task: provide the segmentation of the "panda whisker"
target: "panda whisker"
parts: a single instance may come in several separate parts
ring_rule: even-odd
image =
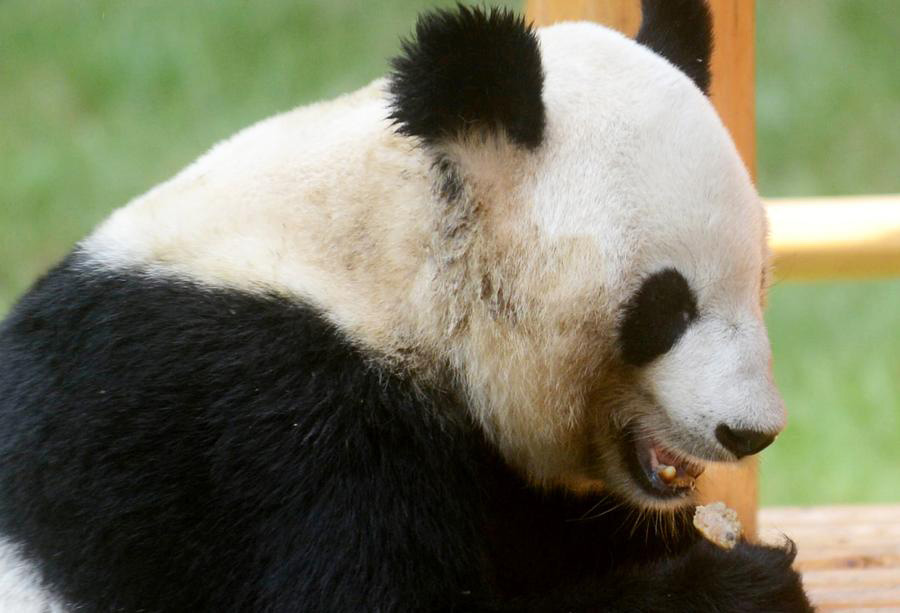
[[[580,517],[575,519],[567,520],[568,521],[581,521],[589,518],[590,514],[592,513],[606,501],[605,497],[593,505]],[[601,514],[597,516],[602,516],[603,512]]]
[[[593,515],[589,515],[602,504],[609,499],[606,497],[595,504],[583,515],[579,518],[566,520],[570,522],[589,521],[598,519],[624,506],[625,502],[624,501],[620,502],[601,512]]]
[[[629,534],[629,538],[633,538],[636,532],[638,527],[642,524],[642,520],[647,512],[647,510],[643,508],[639,508],[637,511],[637,516],[632,523],[631,528]]]

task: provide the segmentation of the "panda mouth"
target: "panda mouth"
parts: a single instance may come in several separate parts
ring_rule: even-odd
[[[646,432],[630,429],[623,438],[626,465],[633,479],[650,495],[659,498],[674,498],[687,496],[694,490],[696,480],[702,473],[705,467],[697,462],[686,457],[684,453],[667,447]]]

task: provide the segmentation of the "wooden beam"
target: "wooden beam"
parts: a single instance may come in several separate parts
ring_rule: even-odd
[[[711,61],[712,79],[710,97],[731,135],[751,174],[755,177],[754,39],[755,35],[755,0],[708,0],[714,23],[714,52]],[[748,458],[738,463],[729,465],[721,464],[709,466],[698,484],[701,500],[706,501],[722,500],[737,511],[748,536],[755,539],[758,495],[757,462],[755,458]],[[598,21],[632,36],[636,33],[640,22],[640,3],[636,0],[527,0],[526,15],[539,26],[562,20],[587,20]]]
[[[767,205],[770,223],[770,241],[775,257],[775,274],[779,279],[790,280],[883,277],[900,277],[900,195],[828,198],[778,199],[767,200]]]
[[[586,0],[526,0],[526,16],[537,25],[547,25],[562,21],[571,21],[584,20],[597,22],[618,30],[633,38],[637,33],[641,19],[640,0],[618,0],[608,1]]]

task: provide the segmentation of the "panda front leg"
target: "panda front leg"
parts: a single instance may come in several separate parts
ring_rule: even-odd
[[[742,543],[729,552],[701,540],[680,555],[664,558],[649,564],[628,566],[603,577],[590,579],[538,596],[511,599],[504,603],[486,607],[484,611],[570,612],[574,613],[615,612],[653,613],[657,612],[780,613],[809,613],[814,610],[804,593],[799,575],[790,567],[796,553],[792,545],[782,548]]]
[[[799,575],[790,567],[795,553],[792,547],[784,549],[743,543],[730,552],[725,552],[706,542],[700,542],[682,555],[661,560],[652,564],[627,567],[602,578],[590,579],[541,594],[484,603],[476,610],[486,613],[515,611],[537,613],[563,612],[580,613],[609,612],[693,612],[744,613],[756,612],[779,613],[809,613],[814,610],[804,593]]]
[[[497,461],[495,469],[482,472],[481,479],[488,484],[491,495],[486,502],[489,520],[482,534],[491,557],[490,588],[495,600],[483,603],[483,611],[522,611],[545,612],[568,611],[717,611],[726,612],[759,611],[807,612],[811,610],[797,573],[791,567],[795,552],[793,545],[778,548],[741,542],[731,550],[723,549],[702,538],[692,524],[693,507],[661,511],[643,509],[608,494],[577,496],[562,490],[542,491],[529,487],[510,470]]]
[[[634,566],[614,573],[604,583],[601,590],[603,605],[598,609],[606,611],[711,611],[735,613],[761,611],[776,613],[799,613],[812,611],[798,574],[791,566],[796,552],[792,544],[783,548],[741,543],[728,552],[702,539],[677,556],[661,559],[651,564]]]

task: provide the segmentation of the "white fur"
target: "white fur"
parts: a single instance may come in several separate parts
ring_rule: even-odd
[[[0,539],[0,613],[63,613],[66,609],[50,594],[42,588],[37,572],[26,562],[22,560],[14,546]]]
[[[112,267],[141,265],[162,274],[183,275],[209,284],[277,290],[314,303],[350,332],[366,330],[369,344],[390,347],[388,337],[400,327],[390,313],[405,303],[399,283],[409,284],[426,256],[429,232],[427,162],[414,144],[395,135],[389,126],[382,82],[378,82],[361,91],[324,104],[302,108],[259,123],[219,145],[180,174],[115,213],[82,247],[98,261]]]
[[[759,303],[759,289],[766,262],[764,210],[732,143],[711,105],[689,79],[648,50],[623,43],[619,35],[582,24],[568,24],[543,31],[541,42],[547,76],[545,100],[550,120],[547,143],[540,151],[533,183],[523,189],[533,194],[536,218],[547,240],[581,236],[596,238],[604,265],[597,270],[608,296],[621,304],[643,277],[661,268],[674,267],[685,275],[698,296],[701,317],[674,349],[648,367],[641,378],[665,412],[654,429],[669,432],[668,441],[701,457],[727,459],[732,457],[717,444],[713,430],[720,423],[776,433],[784,426],[785,413],[770,372],[771,355]],[[566,68],[574,57],[596,59],[574,79]],[[583,113],[585,99],[596,98],[596,113]]]
[[[276,290],[316,305],[360,344],[427,377],[430,364],[450,363],[475,415],[509,461],[536,482],[586,487],[624,483],[619,459],[611,450],[616,425],[637,419],[692,454],[722,458],[712,433],[717,423],[778,430],[784,414],[771,381],[769,351],[760,313],[759,288],[766,261],[764,212],[730,139],[707,99],[684,75],[655,54],[610,30],[589,24],[564,24],[540,30],[547,126],[545,140],[533,153],[518,149],[501,137],[446,143],[440,151],[456,162],[466,185],[464,199],[450,207],[435,195],[432,157],[413,140],[398,136],[390,125],[383,81],[354,94],[273,117],[221,144],[183,172],[117,212],[81,246],[100,266],[141,268],[153,274],[177,275],[214,285]],[[616,328],[622,307],[644,276],[669,265],[681,271],[697,293],[702,318],[669,353],[636,377],[617,361]],[[645,400],[650,393],[661,408]]]
[[[734,429],[750,429],[773,433],[779,432],[785,426],[785,413],[782,401],[774,385],[769,366],[769,349],[766,335],[760,322],[752,319],[735,322],[725,321],[713,315],[709,315],[689,330],[674,349],[650,365],[644,375],[645,383],[665,410],[667,419],[654,429],[667,432],[666,442],[695,456],[729,461],[733,457],[716,443],[715,427],[723,423]]]

